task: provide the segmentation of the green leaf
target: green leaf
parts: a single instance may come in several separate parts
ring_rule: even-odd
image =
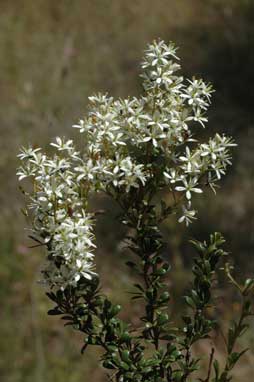
[[[185,296],[184,299],[187,305],[188,305],[193,309],[197,308],[196,307],[195,303],[191,297],[189,296]]]
[[[130,364],[132,362],[129,356],[130,354],[131,353],[127,350],[123,350],[120,354],[121,355],[121,359],[128,364]]]
[[[58,309],[60,308],[56,307],[52,309],[51,308],[48,312],[48,315],[58,315],[62,314],[62,311]]]
[[[166,314],[161,314],[157,317],[157,321],[158,325],[162,325],[161,326],[168,322],[169,319],[168,314],[164,313]]]
[[[213,365],[214,370],[216,379],[216,381],[218,380],[220,372],[220,369],[219,364],[217,360],[214,360]]]

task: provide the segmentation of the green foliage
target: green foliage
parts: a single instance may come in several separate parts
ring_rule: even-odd
[[[134,254],[134,260],[126,262],[128,266],[135,271],[141,281],[134,285],[133,299],[143,299],[145,307],[145,312],[141,319],[142,325],[138,328],[132,328],[118,317],[121,307],[110,302],[100,291],[98,279],[86,285],[79,284],[78,288],[70,287],[62,291],[48,293],[48,297],[57,305],[48,312],[52,315],[62,315],[65,325],[69,325],[85,334],[84,344],[82,348],[83,353],[88,346],[101,346],[105,352],[100,359],[104,368],[112,371],[111,380],[127,382],[136,381],[144,382],[185,381],[194,380],[191,375],[199,369],[203,358],[208,358],[208,369],[206,378],[199,381],[227,382],[231,381],[231,371],[246,350],[235,351],[235,343],[248,327],[246,320],[251,314],[250,294],[253,288],[254,280],[247,279],[242,288],[231,276],[227,263],[223,270],[241,294],[242,300],[242,310],[239,320],[230,325],[226,342],[227,357],[223,368],[215,358],[215,351],[212,346],[211,353],[201,357],[192,354],[193,345],[202,339],[211,338],[213,331],[219,329],[217,320],[209,318],[208,309],[215,306],[212,295],[212,288],[217,275],[218,269],[223,263],[223,259],[227,255],[223,249],[224,239],[218,232],[210,236],[209,242],[192,241],[197,253],[192,270],[193,274],[193,282],[188,294],[184,298],[186,306],[186,313],[182,318],[184,325],[176,328],[172,324],[172,319],[167,311],[170,298],[165,280],[170,268],[161,254],[163,247],[162,238],[155,223],[155,206],[140,202],[135,205],[140,214],[129,212],[123,216],[124,221],[132,228],[137,227],[137,218],[139,223],[136,235],[128,237],[127,243],[128,247]]]

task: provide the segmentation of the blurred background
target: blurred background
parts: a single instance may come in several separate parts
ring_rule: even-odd
[[[210,232],[221,231],[224,235],[239,277],[254,275],[253,249],[254,245],[254,113],[254,0],[248,0],[117,0],[0,0],[0,206],[0,379],[4,382],[83,382],[90,378],[95,382],[107,381],[92,348],[83,356],[79,353],[83,338],[68,328],[63,329],[59,318],[48,317],[46,313],[50,305],[37,281],[43,253],[27,247],[31,244],[24,229],[26,223],[20,211],[23,201],[15,174],[18,163],[16,156],[21,145],[38,145],[44,147],[57,135],[76,137],[71,127],[86,111],[87,97],[96,92],[108,92],[114,96],[139,95],[141,89],[139,80],[140,62],[146,44],[159,37],[167,41],[173,40],[179,47],[178,55],[182,58],[182,73],[187,76],[195,75],[213,83],[215,88],[207,131],[200,131],[204,139],[218,131],[233,135],[239,146],[234,150],[233,166],[223,181],[216,197],[211,192],[204,195],[198,203],[199,219],[187,230],[169,219],[162,228],[168,242],[168,255],[173,266],[172,278],[174,285],[172,306],[173,312],[181,303],[179,296],[188,286],[192,256],[188,242],[189,237],[204,239]],[[122,317],[135,321],[141,307],[129,305],[127,292],[132,275],[125,269],[123,258],[120,254],[122,235],[115,220],[116,210],[112,205],[106,217],[100,220],[97,227],[98,242],[97,261],[105,291],[116,301],[127,305]],[[253,330],[241,341],[251,349],[238,368],[235,381],[251,381],[254,370],[254,337]],[[225,307],[220,311],[224,320],[237,315],[239,307],[237,297],[225,288],[221,296]],[[105,207],[105,199],[96,199],[96,206]]]

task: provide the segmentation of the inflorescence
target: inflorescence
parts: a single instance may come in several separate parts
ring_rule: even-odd
[[[180,66],[175,47],[172,43],[168,45],[161,41],[156,41],[147,47],[142,65],[142,76],[144,93],[140,98],[114,99],[106,95],[99,94],[89,98],[89,110],[87,116],[74,125],[82,135],[82,152],[77,151],[72,140],[67,140],[57,137],[55,142],[51,144],[56,152],[51,158],[36,148],[23,149],[19,156],[23,163],[17,172],[20,181],[28,177],[33,179],[33,191],[28,193],[30,200],[29,209],[32,213],[33,221],[33,233],[36,239],[46,246],[48,251],[47,263],[43,271],[44,279],[50,286],[63,289],[69,285],[75,286],[81,277],[89,280],[94,277],[94,256],[95,240],[93,232],[94,216],[87,212],[89,195],[102,190],[111,196],[154,184],[161,189],[166,189],[173,195],[179,215],[179,222],[184,222],[188,225],[196,216],[196,211],[192,206],[193,195],[202,193],[207,185],[214,189],[215,184],[225,173],[227,166],[231,164],[230,148],[235,145],[231,138],[217,134],[206,143],[197,142],[193,137],[197,124],[204,128],[207,121],[206,112],[211,102],[212,86],[199,79],[185,80],[178,73]]]

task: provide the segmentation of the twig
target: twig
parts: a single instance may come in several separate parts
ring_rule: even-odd
[[[215,350],[216,349],[212,348],[210,356],[208,371],[207,378],[203,381],[205,382],[209,382],[211,374],[212,367],[213,361]]]

